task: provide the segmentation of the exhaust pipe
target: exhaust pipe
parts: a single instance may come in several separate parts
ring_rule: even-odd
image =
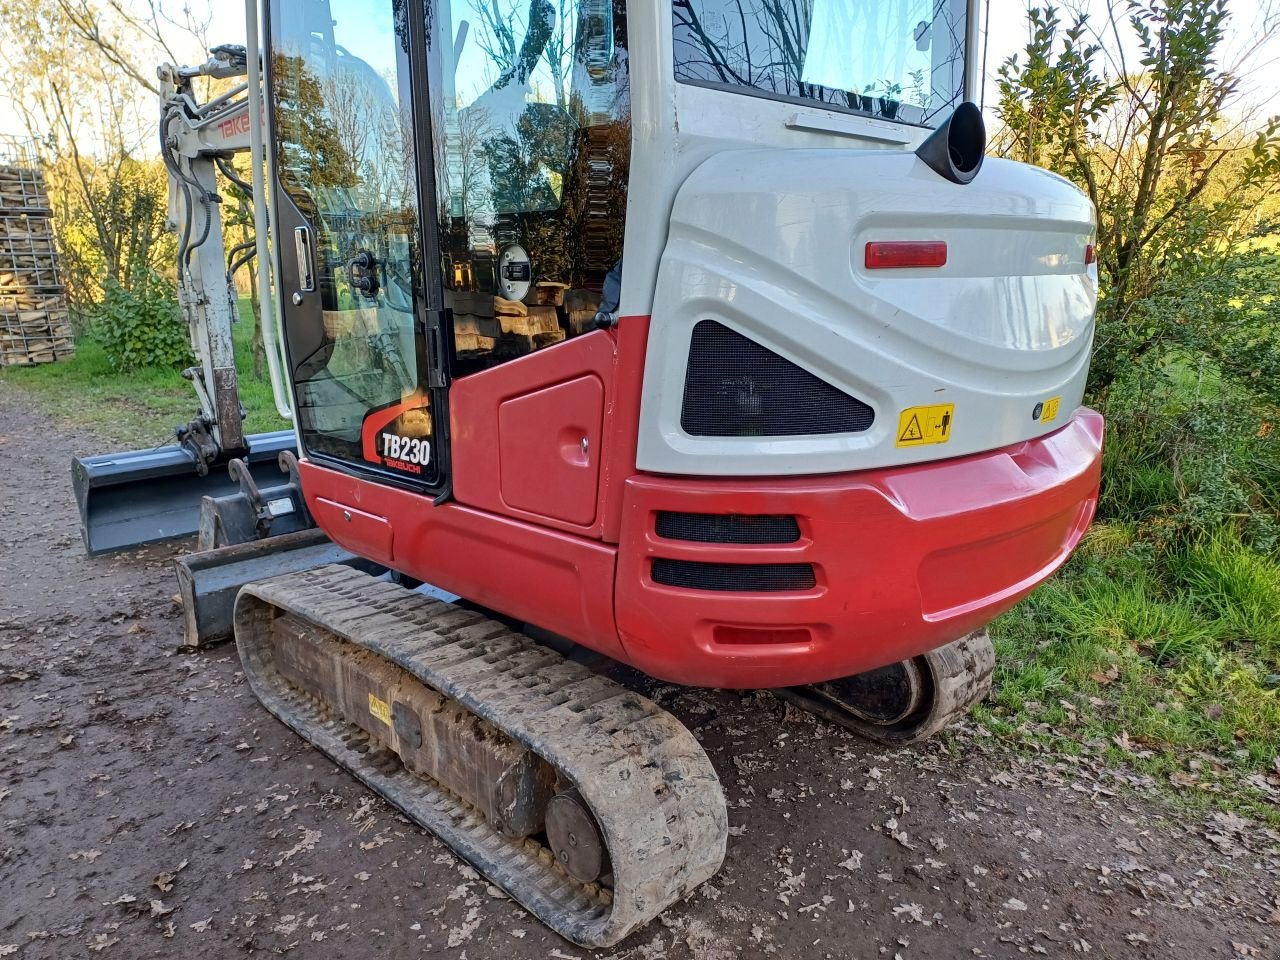
[[[970,183],[981,169],[985,157],[986,137],[985,124],[980,110],[973,102],[964,102],[915,151],[917,156],[934,171],[951,182],[962,185]]]

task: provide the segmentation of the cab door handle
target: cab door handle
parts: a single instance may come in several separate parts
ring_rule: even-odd
[[[315,285],[310,237],[310,228],[304,225],[296,227],[294,232],[298,274],[298,288],[300,292],[310,292],[315,289]]]

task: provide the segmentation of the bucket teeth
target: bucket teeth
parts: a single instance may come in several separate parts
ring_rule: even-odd
[[[249,683],[268,710],[444,842],[561,936],[587,947],[611,946],[715,874],[723,860],[727,837],[726,804],[715,771],[691,732],[657,705],[498,624],[345,567],[330,566],[245,586],[236,602],[235,635]],[[554,824],[546,824],[547,809],[556,809]]]

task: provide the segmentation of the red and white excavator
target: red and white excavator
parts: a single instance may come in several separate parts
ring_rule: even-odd
[[[235,575],[234,633],[249,680],[267,709],[441,839],[550,927],[581,945],[611,945],[715,873],[726,851],[726,807],[715,772],[695,738],[670,713],[563,654],[562,638],[675,684],[775,689],[794,702],[883,743],[912,744],[962,715],[988,691],[994,651],[983,629],[1063,564],[1092,519],[1098,494],[1102,418],[1081,405],[1094,325],[1093,209],[1079,190],[1044,170],[988,157],[975,94],[975,0],[268,0],[261,19],[249,0],[249,49],[262,57],[223,47],[204,68],[164,68],[163,140],[181,238],[179,280],[201,367],[192,370],[203,411],[165,455],[188,475],[230,458],[239,494],[205,502],[205,544],[260,565]],[[269,196],[276,311],[263,310],[278,407],[292,416],[297,436],[244,438],[232,362],[214,169],[252,148],[260,263],[266,264]],[[178,497],[189,477],[127,455],[77,464],[88,543],[112,526],[102,498],[129,490],[112,470]],[[271,567],[273,535],[314,525],[329,538],[322,549],[395,572],[380,578],[346,565]],[[286,483],[263,491],[261,463],[297,441]],[[190,90],[195,75],[246,78],[205,105]],[[193,529],[186,521],[154,527],[136,541]]]

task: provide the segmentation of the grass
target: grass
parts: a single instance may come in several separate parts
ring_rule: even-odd
[[[20,387],[38,400],[41,409],[65,426],[94,435],[121,449],[140,449],[171,442],[176,426],[187,423],[199,409],[192,385],[175,369],[150,368],[124,374],[112,368],[101,346],[88,335],[76,339],[76,355],[69,361],[36,366],[0,368],[0,381]],[[276,414],[269,382],[254,377],[252,361],[252,323],[246,318],[233,327],[241,401],[247,411],[246,432],[253,433],[284,429],[290,425]],[[252,317],[247,298],[241,298],[241,316]]]
[[[997,649],[996,697],[978,715],[995,733],[1059,751],[1097,753],[1109,764],[1128,765],[1155,777],[1195,805],[1213,801],[1280,823],[1274,799],[1255,778],[1275,769],[1280,740],[1280,565],[1223,533],[1192,542],[1158,560],[1143,538],[1144,528],[1136,523],[1096,524],[1065,571],[991,626]]]

